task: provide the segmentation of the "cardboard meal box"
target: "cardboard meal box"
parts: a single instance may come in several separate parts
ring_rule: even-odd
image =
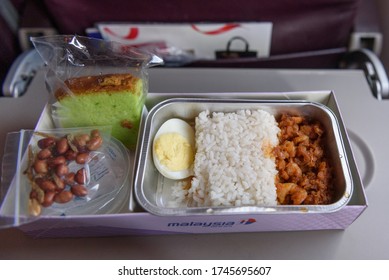
[[[148,111],[162,101],[172,98],[180,97],[203,98],[230,98],[264,100],[307,100],[325,105],[334,113],[337,118],[351,175],[353,187],[352,195],[347,205],[335,211],[326,213],[312,213],[302,211],[298,213],[283,213],[225,214],[214,215],[212,214],[169,216],[159,216],[148,213],[137,204],[133,190],[127,203],[119,213],[94,215],[62,216],[49,217],[42,216],[18,227],[27,234],[36,237],[65,237],[98,236],[143,235],[161,234],[206,233],[249,232],[322,230],[335,229],[345,229],[359,217],[367,207],[367,200],[354,158],[349,140],[335,96],[335,92],[327,91],[309,92],[259,93],[252,92],[244,93],[196,93],[185,94],[149,93],[146,101],[144,118]],[[53,126],[48,109],[46,106],[36,126],[36,130],[48,129]],[[131,157],[134,161],[134,167],[132,175],[134,179],[138,162],[136,153],[132,152]],[[134,188],[134,180],[132,180],[130,188]]]

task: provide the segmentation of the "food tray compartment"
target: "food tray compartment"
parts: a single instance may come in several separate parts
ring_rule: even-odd
[[[299,212],[303,213],[310,212],[321,213],[337,211],[348,203],[352,193],[353,185],[341,134],[336,117],[330,109],[324,105],[315,102],[305,101],[292,101],[286,100],[266,101],[235,99],[223,99],[173,98],[162,102],[153,107],[147,116],[143,120],[143,130],[140,135],[139,162],[135,178],[135,195],[140,205],[148,212],[159,215],[186,215],[209,214],[283,213]],[[282,113],[297,114],[310,117],[321,122],[326,132],[326,138],[327,155],[333,167],[335,180],[334,184],[336,190],[334,203],[327,205],[288,205],[266,206],[210,207],[168,207],[169,193],[173,181],[162,176],[155,167],[152,155],[152,145],[155,134],[161,125],[170,118],[179,118],[193,124],[196,116],[205,109],[211,112],[235,112],[242,109],[259,109],[267,111],[277,117]]]

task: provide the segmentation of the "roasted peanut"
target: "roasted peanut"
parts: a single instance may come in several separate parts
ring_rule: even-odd
[[[39,160],[39,159],[34,162],[33,167],[36,173],[41,174],[46,174],[48,171],[48,165],[46,160]]]
[[[82,147],[86,146],[87,142],[90,140],[90,136],[87,134],[79,134],[81,135],[77,135],[74,140],[74,144],[78,146],[78,147]]]
[[[75,177],[75,181],[79,184],[85,184],[87,181],[87,173],[85,169],[86,168],[83,168],[79,169],[76,173]]]
[[[37,199],[29,199],[28,208],[30,215],[37,216],[39,216],[41,212],[41,206]]]
[[[96,129],[95,129],[91,131],[91,136],[92,138],[96,137],[100,137],[100,131]]]
[[[94,151],[98,149],[102,146],[103,140],[101,136],[97,136],[92,138],[87,142],[86,146],[90,151]]]
[[[88,192],[87,188],[83,185],[79,184],[75,185],[74,184],[71,188],[71,192],[76,196],[81,197],[86,196]]]
[[[70,186],[74,184],[75,182],[75,173],[73,172],[69,172],[71,173],[66,174],[63,179],[64,179],[65,184],[70,185]]]
[[[57,141],[56,146],[56,150],[58,155],[64,154],[69,148],[68,142],[66,138],[61,138]]]
[[[54,201],[54,198],[56,194],[54,191],[48,191],[50,192],[46,192],[44,196],[43,202],[40,204],[44,207],[48,207],[52,205]]]
[[[73,199],[73,195],[72,192],[65,190],[56,194],[55,194],[54,198],[54,202],[64,204],[62,203],[66,203],[72,200]]]
[[[57,156],[59,157],[55,157],[48,159],[48,164],[51,166],[59,165],[67,163],[66,162],[66,158],[63,156]]]
[[[78,152],[81,153],[88,153],[89,151],[87,147],[86,148],[86,144],[85,146],[79,146],[78,148]]]
[[[36,190],[31,190],[30,195],[29,193],[29,198],[32,199],[38,199],[38,194]]]
[[[84,164],[88,161],[89,157],[89,153],[81,153],[77,154],[75,161],[79,164]]]
[[[75,160],[78,153],[77,152],[70,149],[64,154],[64,155],[66,159],[70,161]]]
[[[100,134],[99,130],[92,130],[89,135],[85,134],[74,135],[68,134],[60,138],[48,136],[39,140],[37,144],[40,149],[34,159],[32,152],[28,167],[29,173],[27,175],[32,184],[29,200],[29,212],[33,215],[37,216],[41,214],[41,207],[50,207],[54,202],[59,203],[66,203],[72,200],[74,196],[82,197],[88,195],[88,190],[85,185],[89,179],[86,168],[81,168],[75,173],[69,171],[68,163],[74,161],[78,164],[84,164],[91,160],[89,152],[99,149],[103,143],[103,139]],[[67,184],[71,189],[65,189]]]
[[[67,165],[65,164],[61,164],[56,166],[55,174],[59,176],[60,177],[66,175],[69,171],[69,169]]]
[[[53,181],[46,179],[44,179],[39,185],[39,186],[42,190],[46,192],[51,191],[55,191],[56,189],[56,185]]]
[[[53,174],[53,180],[56,186],[56,191],[62,191],[65,187],[66,185],[64,180],[59,177],[55,174]]]
[[[40,150],[37,155],[37,158],[41,160],[46,159],[52,156],[52,153],[50,149],[49,148],[45,148],[45,149]]]
[[[44,180],[45,179],[41,177],[37,177],[35,179],[34,177],[34,182],[39,188],[40,186]],[[33,186],[34,188],[34,185]]]
[[[42,189],[38,188],[35,190],[37,194],[37,196],[36,200],[40,203],[42,203],[44,198],[44,191]]]
[[[37,143],[38,147],[42,149],[48,148],[56,144],[54,143],[56,142],[54,138],[52,137],[47,137],[45,138],[40,139]]]

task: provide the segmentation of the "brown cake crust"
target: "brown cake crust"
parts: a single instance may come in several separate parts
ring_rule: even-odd
[[[139,79],[130,74],[104,74],[106,75],[92,76],[88,76],[73,78],[66,80],[65,84],[73,94],[77,95],[98,93],[101,92],[112,93],[124,91],[128,91],[136,94],[136,86]],[[64,88],[59,88],[55,94],[58,101],[69,95]]]

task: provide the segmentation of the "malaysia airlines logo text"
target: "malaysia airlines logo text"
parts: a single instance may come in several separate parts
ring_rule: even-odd
[[[168,223],[167,226],[170,227],[231,227],[238,224],[243,225],[248,225],[252,224],[256,222],[256,220],[252,218],[250,218],[246,220],[242,220],[238,223],[234,222],[235,221],[219,222],[193,222],[195,221],[187,222],[182,222]]]

